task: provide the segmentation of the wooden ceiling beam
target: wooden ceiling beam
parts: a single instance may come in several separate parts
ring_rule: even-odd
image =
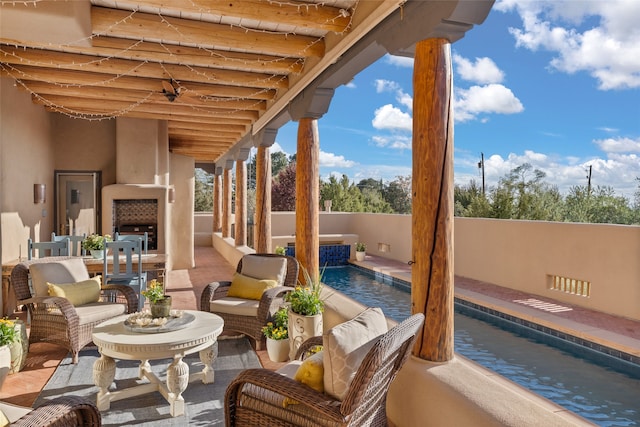
[[[128,89],[97,87],[64,87],[57,85],[35,81],[22,81],[26,87],[22,88],[39,94],[46,98],[49,95],[56,95],[77,98],[85,98],[129,102],[137,102],[142,101],[152,104],[168,104],[170,102],[165,95],[156,91],[141,91]],[[199,97],[185,96],[181,94],[173,101],[174,104],[185,105],[214,107],[228,109],[234,109],[262,111],[266,110],[266,102],[255,100],[243,100],[224,98],[211,98],[203,99]]]
[[[93,35],[103,35],[140,40],[145,40],[153,39],[184,44],[192,44],[214,48],[221,48],[244,52],[260,53],[285,57],[296,57],[300,58],[310,56],[320,57],[324,55],[325,47],[323,38],[287,34],[271,33],[260,31],[248,31],[244,28],[201,21],[190,20],[159,15],[125,11],[93,6],[91,10],[92,29]]]
[[[175,128],[169,127],[169,133],[173,136],[204,138],[216,137],[227,138],[234,140],[238,139],[242,136],[242,132],[228,131],[223,127],[218,127],[218,129],[214,131],[207,129],[203,129],[199,127],[196,130],[195,128],[189,129],[179,128]]]
[[[173,120],[168,123],[168,127],[170,131],[174,130],[177,131],[183,129],[187,130],[196,128],[201,130],[210,132],[214,133],[223,130],[227,132],[235,132],[244,135],[247,130],[246,126],[229,124],[223,123],[218,124],[214,123],[201,123],[196,126],[192,123]]]
[[[348,29],[350,22],[350,11],[344,11],[338,8],[319,4],[315,5],[298,1],[288,0],[284,2],[267,2],[259,0],[173,0],[169,1],[146,0],[136,0],[138,5],[160,8],[164,11],[202,13],[227,16],[232,16],[259,21],[264,21],[306,28],[310,28],[341,33]]]
[[[132,76],[170,80],[223,84],[237,86],[244,86],[276,89],[288,87],[288,78],[284,75],[271,74],[198,67],[189,67],[181,65],[144,62],[113,58],[106,58],[88,55],[53,51],[38,49],[26,49],[4,45],[0,47],[0,62],[16,65],[25,65],[108,74],[119,76]]]
[[[25,65],[0,65],[0,75],[11,77],[21,80],[39,80],[63,86],[72,85],[86,87],[99,87],[162,92],[162,84],[158,79],[154,79],[138,77],[122,76],[115,78],[111,74],[94,73],[82,71],[64,70],[53,68],[43,68]],[[243,99],[257,99],[272,100],[277,93],[274,89],[248,88],[243,87],[189,82],[180,82],[180,86],[187,94],[195,96],[213,96]]]

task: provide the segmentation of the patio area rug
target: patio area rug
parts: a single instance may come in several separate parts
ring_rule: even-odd
[[[199,380],[190,383],[183,395],[185,402],[185,414],[181,416],[171,417],[169,413],[169,404],[158,391],[144,395],[112,402],[109,410],[102,412],[102,421],[104,426],[185,426],[224,425],[224,395],[227,385],[244,369],[261,367],[258,357],[246,337],[236,338],[219,339],[218,356],[214,363],[215,379],[214,384],[204,384]],[[100,357],[96,347],[88,347],[81,351],[78,365],[72,365],[70,354],[63,360],[35,402],[35,406],[53,398],[63,395],[78,395],[94,400],[99,388],[93,384],[93,363]],[[139,361],[117,360],[116,377],[113,386],[118,389],[148,382],[137,378]],[[197,352],[182,359],[189,365],[190,373],[200,372],[203,366]],[[153,371],[162,379],[166,378],[166,369],[170,359],[150,361]]]

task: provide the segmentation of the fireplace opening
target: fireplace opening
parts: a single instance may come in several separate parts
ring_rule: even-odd
[[[146,231],[148,235],[148,250],[157,250],[158,246],[157,230],[158,218],[158,199],[121,199],[113,201],[113,229],[120,234],[135,234],[143,235]]]

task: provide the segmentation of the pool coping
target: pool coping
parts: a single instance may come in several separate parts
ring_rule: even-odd
[[[460,286],[455,286],[454,295],[455,301],[526,327],[575,344],[640,367],[640,340],[625,336],[593,326],[584,324],[558,316],[552,313],[517,304],[467,289]],[[377,279],[385,283],[410,291],[411,287],[411,275],[404,268],[375,265],[375,261],[370,260],[363,262],[352,261],[349,265],[373,273]]]

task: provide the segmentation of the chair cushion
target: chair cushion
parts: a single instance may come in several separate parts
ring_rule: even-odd
[[[268,279],[258,279],[244,275],[239,273],[235,273],[228,291],[227,296],[232,297],[256,300],[260,300],[265,290],[276,287],[277,285],[277,281]]]
[[[245,255],[242,259],[242,268],[241,272],[243,275],[259,279],[263,279],[276,280],[278,285],[282,285],[286,274],[287,262],[286,258],[276,257],[270,257],[255,255]]]
[[[79,325],[94,323],[100,322],[126,313],[126,304],[116,303],[96,302],[75,307],[76,312],[79,318]]]
[[[33,410],[32,408],[28,407],[19,406],[11,404],[4,402],[0,402],[0,421],[0,426],[7,426],[14,422],[23,417]],[[4,421],[2,418],[4,415]]]
[[[49,295],[68,299],[72,305],[77,306],[99,301],[101,289],[101,276],[96,276],[87,280],[79,282],[62,284],[47,283],[49,291]]]
[[[71,283],[83,281],[89,279],[89,274],[82,258],[74,258],[60,261],[41,263],[35,263],[29,266],[35,296],[40,297],[44,297],[49,296],[49,291],[47,282],[56,284],[65,283]]]
[[[323,335],[324,386],[325,392],[338,399],[343,399],[358,368],[377,337],[387,332],[388,328],[386,318],[380,308],[368,308],[352,319],[334,327]]]
[[[232,297],[222,297],[224,298],[217,299],[210,302],[210,312],[215,313],[224,313],[245,316],[257,317],[258,314],[259,300],[251,300]]]

